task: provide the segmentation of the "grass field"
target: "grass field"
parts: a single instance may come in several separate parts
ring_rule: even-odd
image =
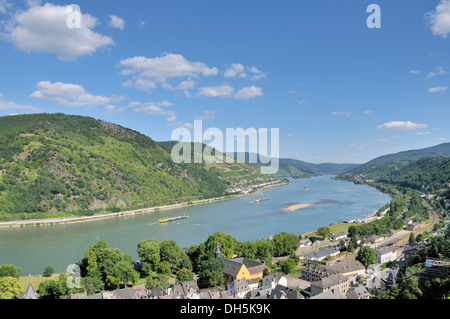
[[[44,281],[49,279],[53,280],[57,280],[59,276],[59,274],[55,274],[50,277],[36,276],[30,276],[20,277],[19,280],[22,286],[23,292],[24,293],[25,293],[30,283],[32,284],[34,290],[37,291],[40,283]]]

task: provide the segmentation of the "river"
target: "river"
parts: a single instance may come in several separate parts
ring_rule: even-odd
[[[220,231],[230,234],[240,241],[264,239],[283,231],[296,234],[301,234],[330,224],[352,219],[362,219],[390,201],[390,196],[370,187],[332,179],[331,174],[305,179],[295,179],[288,185],[268,189],[262,194],[214,203],[161,211],[144,214],[73,224],[39,227],[8,228],[0,230],[0,264],[12,264],[21,268],[21,276],[42,274],[46,266],[52,266],[56,272],[65,272],[68,265],[78,262],[88,248],[99,240],[106,240],[111,247],[117,247],[137,260],[137,245],[140,240],[146,238],[154,238],[158,240],[174,240],[182,247],[204,242],[210,234]],[[281,209],[294,203],[320,203],[316,205],[291,212]],[[158,218],[185,215],[190,218],[163,224],[157,222]],[[253,199],[265,197],[270,200],[254,203]],[[306,192],[307,185],[311,190]]]

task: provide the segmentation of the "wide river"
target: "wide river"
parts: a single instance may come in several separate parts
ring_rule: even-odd
[[[232,235],[240,241],[264,239],[283,231],[296,234],[301,234],[330,224],[352,219],[362,219],[390,201],[390,196],[370,187],[332,179],[329,174],[313,178],[292,180],[292,184],[268,189],[262,194],[214,203],[154,212],[145,214],[74,224],[40,227],[6,228],[0,230],[0,264],[12,264],[21,268],[21,276],[42,274],[46,266],[52,266],[56,272],[65,272],[68,265],[80,261],[85,251],[99,240],[106,240],[111,247],[117,247],[137,260],[137,245],[140,240],[146,238],[154,238],[158,240],[174,240],[182,247],[203,242],[207,239],[209,234],[219,231]],[[288,205],[298,203],[317,203],[321,204],[290,212],[281,209]],[[177,216],[185,214],[190,218],[159,225],[157,218]],[[257,198],[271,198],[256,204],[252,201]],[[306,185],[312,190],[306,192]]]

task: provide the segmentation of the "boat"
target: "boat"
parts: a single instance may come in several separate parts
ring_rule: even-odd
[[[305,188],[305,192],[307,192],[311,191],[311,188],[307,188],[306,190]]]
[[[184,216],[170,217],[166,217],[156,220],[160,223],[165,223],[177,220],[189,218],[189,216],[183,215]]]
[[[254,201],[255,203],[263,201],[269,200],[269,198],[262,198],[260,199],[255,199]]]
[[[304,188],[309,188],[309,185],[305,185],[307,186],[304,186]]]

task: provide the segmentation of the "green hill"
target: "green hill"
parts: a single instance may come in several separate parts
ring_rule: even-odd
[[[446,188],[446,183],[450,183],[450,157],[443,157],[430,157],[414,161],[405,161],[368,165],[339,175],[338,179],[348,180],[356,182],[369,183],[381,183],[420,190],[424,186],[430,188],[427,190],[437,190]]]
[[[450,143],[444,143],[442,144],[422,149],[405,151],[392,154],[384,155],[376,158],[363,165],[368,166],[385,163],[389,163],[403,161],[412,161],[421,159],[429,157],[446,156],[450,156]]]
[[[69,214],[91,214],[99,210],[118,211],[122,209],[131,209],[168,204],[196,199],[210,198],[224,195],[228,186],[227,181],[204,164],[176,164],[171,160],[170,152],[150,138],[138,132],[113,124],[87,117],[58,114],[35,114],[0,117],[0,219],[41,218]],[[247,165],[250,175],[256,171]]]

